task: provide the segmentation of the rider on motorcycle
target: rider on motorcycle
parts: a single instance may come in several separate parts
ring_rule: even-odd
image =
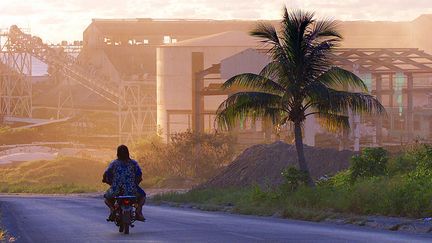
[[[115,212],[114,205],[116,196],[137,196],[136,220],[140,221],[144,221],[145,219],[142,213],[142,208],[145,202],[146,194],[143,189],[139,187],[139,184],[142,180],[142,172],[137,162],[130,158],[128,147],[124,145],[120,145],[117,149],[117,159],[112,161],[107,169],[104,173],[102,182],[109,184],[111,186],[104,195],[105,203],[109,208],[111,213],[110,212],[109,220],[114,220],[115,216]]]

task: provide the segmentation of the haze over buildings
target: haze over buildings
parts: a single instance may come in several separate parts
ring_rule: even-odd
[[[257,20],[239,20],[179,19],[180,13],[173,19],[157,19],[149,18],[158,15],[158,11],[148,14],[143,13],[137,18],[112,18],[122,13],[124,17],[142,10],[125,11],[141,3],[126,1],[114,10],[108,5],[98,6],[96,1],[88,14],[94,14],[82,29],[82,49],[62,49],[57,46],[45,46],[46,40],[33,37],[25,44],[36,50],[33,55],[52,65],[45,71],[51,75],[44,80],[43,74],[33,86],[30,117],[45,119],[57,118],[59,122],[70,122],[69,118],[73,117],[72,124],[90,130],[92,138],[110,136],[128,139],[161,131],[164,138],[168,140],[170,134],[190,129],[198,131],[211,131],[215,129],[214,123],[215,111],[228,93],[220,89],[220,84],[233,75],[246,71],[257,73],[269,61],[257,40],[247,34],[256,24]],[[390,116],[385,120],[364,119],[361,127],[356,117],[356,133],[365,135],[363,142],[370,144],[395,143],[401,136],[409,140],[419,135],[424,139],[432,139],[432,125],[429,121],[429,109],[432,105],[432,46],[426,33],[432,28],[432,14],[420,14],[408,20],[386,21],[351,20],[361,16],[371,19],[405,19],[414,11],[428,12],[428,3],[420,1],[424,8],[409,9],[405,2],[385,9],[378,9],[372,18],[366,13],[370,6],[359,5],[354,12],[354,5],[359,2],[355,0],[336,5],[310,4],[316,1],[291,2],[305,9],[320,8],[319,15],[334,11],[330,15],[337,19],[349,19],[345,21],[338,20],[344,40],[336,55],[336,64],[357,73],[366,83],[372,93],[376,95],[388,109]],[[280,13],[280,4],[266,4],[262,9],[256,6],[258,2],[253,1],[236,3],[227,9],[216,3],[208,3],[206,10],[199,13],[210,18],[233,18],[252,9],[247,18],[273,18],[254,14],[257,8],[266,15],[273,11],[262,11],[271,6],[277,6],[275,17]],[[276,139],[275,134],[265,122],[243,121],[239,128],[244,142],[253,143]],[[310,145],[323,145],[319,138],[323,132],[312,118],[306,121],[305,142]],[[77,17],[82,16],[87,5],[83,2],[76,5],[66,2],[53,6],[67,8]],[[46,28],[36,35],[43,37],[52,26],[61,25],[62,29],[74,31],[67,23],[46,23]],[[33,77],[45,73],[39,61],[34,67]],[[174,12],[183,9],[185,16],[189,5],[178,4],[171,8]],[[210,12],[221,7],[224,14],[213,17]],[[24,38],[30,38],[13,27],[11,32]],[[403,18],[398,12],[401,5],[408,9]],[[103,18],[97,18],[99,9],[103,9]],[[72,55],[67,51],[78,51],[79,55]],[[278,26],[278,20],[271,20],[272,24]],[[377,7],[385,0],[371,5]],[[191,16],[198,16],[196,9]],[[198,1],[195,7],[203,6]],[[58,36],[67,36],[58,31]],[[169,8],[171,2],[162,8]]]
[[[265,1],[253,0],[229,1],[207,0],[197,0],[193,1],[183,0],[172,1],[148,0],[98,0],[86,1],[82,0],[72,1],[42,0],[24,0],[20,1],[10,0],[1,0],[0,5],[0,27],[7,27],[15,23],[24,28],[30,27],[33,33],[37,34],[47,41],[57,43],[63,40],[78,40],[82,38],[82,31],[93,18],[181,18],[188,19],[192,18],[205,19],[279,19],[281,7],[285,4],[291,8],[299,8],[314,11],[321,16],[331,17],[342,20],[372,20],[410,21],[422,14],[432,13],[432,2],[428,0],[416,0],[414,5],[410,0],[346,0],[342,1],[336,0],[323,1],[319,0],[271,0]]]

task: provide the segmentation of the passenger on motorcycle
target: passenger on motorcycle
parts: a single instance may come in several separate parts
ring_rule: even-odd
[[[115,201],[115,197],[120,196],[137,196],[136,220],[140,221],[144,221],[145,219],[142,213],[142,208],[145,203],[146,195],[145,191],[139,187],[139,184],[142,180],[142,172],[137,162],[130,158],[128,147],[124,145],[120,145],[117,149],[117,159],[112,161],[107,169],[104,173],[102,182],[110,185],[110,187],[104,195],[105,203],[109,208],[111,213],[110,212],[109,220],[114,220],[115,216],[115,211],[114,207]]]

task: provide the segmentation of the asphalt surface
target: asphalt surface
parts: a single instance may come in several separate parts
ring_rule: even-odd
[[[308,222],[264,217],[244,216],[214,212],[216,213],[155,206],[145,206],[144,212],[147,219],[145,223],[137,222],[135,227],[131,229],[130,235],[120,234],[114,224],[105,220],[108,212],[101,198],[97,198],[74,196],[70,197],[62,196],[18,196],[0,195],[0,208],[2,212],[2,225],[18,240],[15,242],[41,242],[45,243],[54,242],[160,242],[432,242],[432,234],[411,234],[371,229],[362,227]]]

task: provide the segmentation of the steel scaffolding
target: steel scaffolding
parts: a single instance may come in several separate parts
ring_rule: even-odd
[[[32,118],[32,94],[31,71],[32,67],[31,56],[26,47],[16,42],[21,37],[10,33],[7,29],[0,32],[0,113],[2,118],[16,117],[25,118]]]
[[[155,98],[155,83],[151,82],[127,81],[122,81],[120,85],[121,98],[119,107],[119,128],[121,140],[119,141],[122,143],[129,143],[138,139],[140,135],[152,134],[156,134],[156,125],[152,122],[156,120],[155,112],[156,108]]]
[[[27,116],[31,116],[31,57],[33,56],[57,69],[66,80],[78,83],[109,102],[113,104],[113,111],[118,111],[119,128],[118,132],[119,136],[119,142],[128,143],[144,135],[156,133],[156,121],[155,114],[156,108],[155,83],[140,81],[129,82],[127,81],[107,82],[101,75],[96,74],[83,65],[80,65],[76,58],[63,52],[57,50],[42,42],[39,37],[24,33],[23,31],[16,26],[11,26],[10,30],[1,34],[6,40],[2,46],[2,57],[1,62],[5,65],[9,66],[2,76],[2,110],[2,114],[19,115],[23,115],[25,110]],[[61,114],[61,106],[66,102],[70,102],[71,97],[67,95],[63,98],[59,97],[59,107],[58,114]],[[8,105],[3,105],[4,102],[9,102]],[[7,95],[3,95],[4,91]]]

